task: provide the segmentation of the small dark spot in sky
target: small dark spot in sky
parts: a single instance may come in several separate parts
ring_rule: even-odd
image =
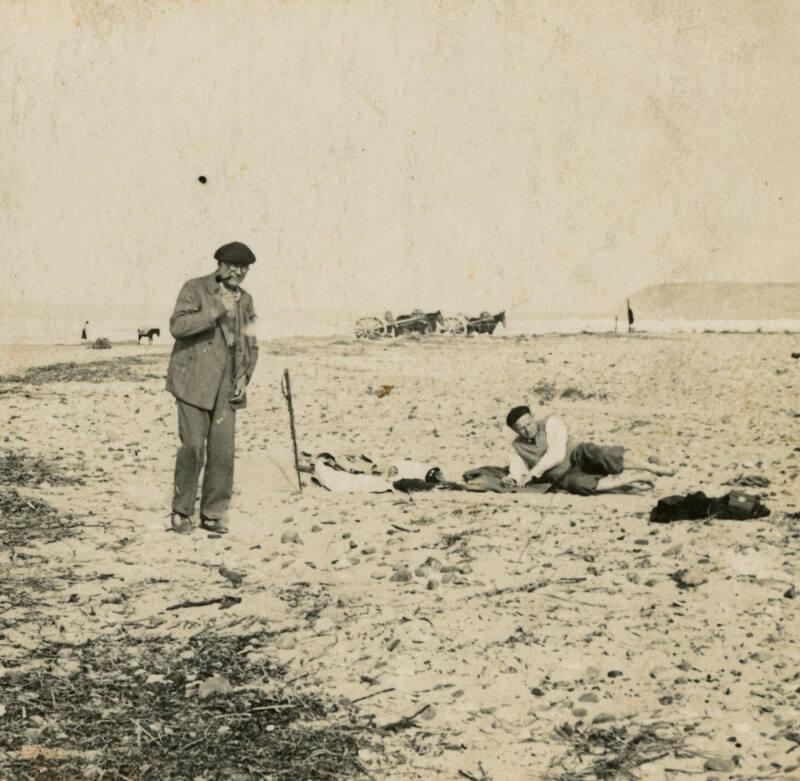
[[[204,184],[208,181],[207,180],[206,176],[202,175],[198,177],[198,181],[202,184]]]

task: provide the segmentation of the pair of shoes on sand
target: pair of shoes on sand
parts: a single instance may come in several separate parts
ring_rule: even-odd
[[[177,512],[173,511],[171,515],[171,526],[173,531],[180,534],[189,534],[196,528],[195,525],[190,517]],[[228,529],[223,519],[212,519],[201,516],[199,527],[207,531],[218,534],[223,534],[227,533]]]

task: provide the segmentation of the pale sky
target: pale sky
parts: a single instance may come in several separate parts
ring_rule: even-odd
[[[409,308],[604,310],[645,284],[690,280],[800,281],[800,3],[793,0],[680,0],[378,1],[156,0],[9,0],[0,5],[2,112],[0,247],[7,289],[13,300],[160,303],[171,306],[182,280],[214,270],[213,251],[228,240],[245,241],[259,257],[246,284],[258,306],[360,310],[368,313]]]

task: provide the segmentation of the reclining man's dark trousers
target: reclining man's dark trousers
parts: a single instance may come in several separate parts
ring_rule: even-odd
[[[191,517],[194,513],[199,476],[205,462],[200,509],[202,518],[221,519],[227,510],[231,499],[233,485],[235,431],[235,412],[230,403],[233,390],[232,370],[233,366],[232,350],[227,350],[225,370],[215,401],[213,410],[204,410],[177,399],[180,445],[177,453],[172,511]]]

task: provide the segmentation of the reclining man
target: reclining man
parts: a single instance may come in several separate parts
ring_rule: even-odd
[[[585,442],[576,443],[569,437],[565,423],[553,415],[535,421],[529,406],[516,406],[507,414],[506,423],[518,436],[513,442],[509,474],[502,482],[506,485],[526,485],[532,483],[550,483],[553,490],[560,489],[574,494],[585,495],[642,491],[653,487],[653,482],[645,473],[664,476],[674,475],[672,469],[632,457],[621,446],[600,446]]]

